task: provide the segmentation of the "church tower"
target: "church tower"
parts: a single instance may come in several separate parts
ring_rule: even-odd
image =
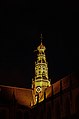
[[[32,85],[33,93],[34,103],[37,103],[38,99],[40,101],[41,98],[44,94],[45,89],[49,86],[50,86],[50,82],[48,76],[48,64],[46,60],[46,56],[45,53],[46,47],[43,45],[42,40],[42,33],[40,39],[41,37],[41,43],[37,48],[37,53],[38,51],[37,55],[37,59],[35,63],[35,76],[33,80],[32,81]]]

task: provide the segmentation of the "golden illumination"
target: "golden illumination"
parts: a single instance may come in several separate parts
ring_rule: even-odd
[[[50,86],[50,82],[48,76],[48,64],[46,60],[46,57],[45,52],[46,48],[42,43],[42,38],[43,38],[41,33],[41,43],[37,48],[38,53],[37,56],[37,61],[35,63],[35,77],[32,81],[33,96],[35,101],[35,105],[37,101],[37,97],[35,100],[35,97],[38,93],[39,95],[39,102],[42,96],[43,94],[44,96],[44,92],[47,87]]]

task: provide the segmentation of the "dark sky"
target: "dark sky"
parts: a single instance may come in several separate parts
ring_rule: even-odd
[[[0,20],[1,20],[0,24],[1,28],[0,37],[0,84],[3,85],[9,85],[21,87],[25,87],[30,88],[31,86],[31,81],[33,76],[34,78],[34,64],[36,53],[33,52],[40,43],[40,34],[42,33],[44,38],[43,42],[47,49],[46,52],[49,69],[49,78],[51,78],[52,82],[52,83],[56,81],[70,73],[75,71],[79,69],[79,46],[78,42],[79,38],[79,24],[78,26],[79,21],[78,16],[79,16],[78,9],[78,3],[73,1],[67,1],[63,3],[59,2],[59,3],[54,2],[52,3],[47,3],[42,1],[36,2],[38,1],[29,1],[21,0],[23,1],[8,0],[5,4],[4,1],[1,1],[1,10]]]

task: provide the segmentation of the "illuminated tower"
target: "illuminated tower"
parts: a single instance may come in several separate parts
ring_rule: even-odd
[[[41,43],[37,48],[37,53],[38,51],[37,57],[37,61],[35,63],[35,76],[33,80],[32,79],[32,83],[33,95],[36,102],[37,100],[37,96],[39,96],[39,101],[41,98],[43,94],[44,96],[44,92],[47,87],[50,86],[50,82],[48,76],[48,64],[46,60],[46,57],[45,52],[46,48],[42,43],[42,33],[40,39],[41,37]]]

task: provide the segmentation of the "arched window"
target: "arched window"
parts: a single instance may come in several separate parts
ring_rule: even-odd
[[[75,101],[75,111],[77,116],[79,117],[79,94],[78,94]]]
[[[42,62],[45,63],[45,61],[46,60],[42,59]]]

